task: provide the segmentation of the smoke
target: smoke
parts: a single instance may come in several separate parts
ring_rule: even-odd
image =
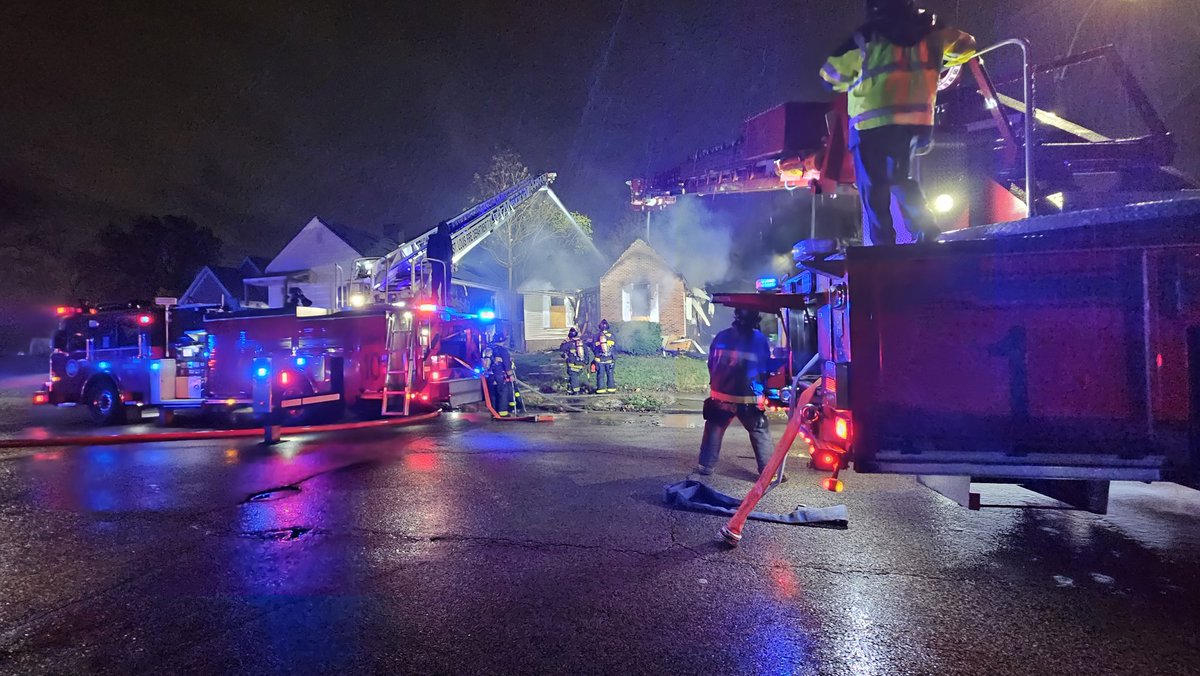
[[[701,287],[726,281],[731,273],[731,255],[734,245],[731,226],[726,218],[708,209],[701,199],[681,199],[678,203],[664,211],[654,213],[651,217],[651,246],[670,263],[673,268],[685,277],[688,286]]]

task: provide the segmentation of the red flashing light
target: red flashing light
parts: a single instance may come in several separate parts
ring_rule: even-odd
[[[33,395],[33,405],[43,405],[48,403],[48,394],[40,392]]]
[[[280,373],[279,380],[282,385],[288,385],[289,381],[289,373],[285,371]]]
[[[424,401],[429,401],[429,395],[427,394],[422,394],[421,396],[421,400]]]
[[[142,325],[148,325],[152,323],[152,319],[151,315],[144,314],[138,316],[138,323]]]
[[[73,314],[79,311],[78,309],[66,306],[58,306],[55,311],[57,316],[64,316],[69,314]]]
[[[814,459],[817,465],[823,468],[831,469],[836,467],[840,464],[838,455],[832,452],[826,451],[817,454]]]
[[[844,491],[844,486],[842,481],[833,477],[827,477],[822,480],[822,487],[829,492],[839,493]]]
[[[835,435],[843,441],[848,440],[850,429],[848,420],[842,417],[837,417],[835,424]]]
[[[439,371],[433,371],[430,375],[431,380],[440,380],[442,377],[442,373]]]
[[[420,312],[427,313],[435,312],[438,310],[438,306],[435,304],[421,304],[417,307]]]

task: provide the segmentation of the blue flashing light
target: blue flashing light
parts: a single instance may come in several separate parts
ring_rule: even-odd
[[[269,370],[265,367],[260,367],[256,370],[256,374],[258,378],[266,378],[269,374]]]
[[[97,363],[97,368],[101,370],[107,370],[111,368],[111,363],[106,361],[101,361]]]
[[[308,360],[304,357],[297,357],[295,361],[295,365],[302,367],[306,365],[307,361]]]
[[[770,291],[778,289],[779,283],[779,279],[772,277],[765,277],[757,280],[756,283],[756,287],[758,291]]]
[[[150,365],[151,370],[157,371],[161,369],[161,365],[159,362],[155,362]]]
[[[483,371],[482,367],[475,367],[473,372],[477,375],[482,375]]]
[[[495,320],[496,316],[494,310],[481,310],[478,314],[479,319],[483,321],[491,321]]]

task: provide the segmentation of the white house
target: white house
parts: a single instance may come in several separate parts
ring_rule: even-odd
[[[268,307],[281,307],[285,305],[290,288],[296,287],[319,308],[335,310],[345,306],[356,259],[382,256],[399,246],[390,238],[327,222],[314,216],[270,262],[260,276],[245,279],[245,285],[264,290]]]

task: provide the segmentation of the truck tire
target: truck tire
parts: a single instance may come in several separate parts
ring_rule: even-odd
[[[302,426],[311,424],[317,420],[319,411],[315,405],[284,408],[279,405],[277,419],[280,424],[287,426]],[[277,392],[276,401],[281,402],[285,400],[313,395],[313,389],[308,383],[302,382]]]
[[[93,422],[98,425],[116,425],[123,424],[126,420],[126,412],[124,403],[121,399],[119,389],[112,380],[104,378],[97,381],[88,387],[86,399],[89,414]]]

